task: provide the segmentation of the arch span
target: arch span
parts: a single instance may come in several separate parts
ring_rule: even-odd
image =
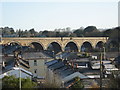
[[[14,41],[6,43],[9,45],[16,45],[20,46],[22,45],[18,42]]]
[[[65,51],[69,51],[78,52],[78,47],[76,43],[72,42],[68,42],[65,47],[64,50]]]
[[[32,48],[32,49],[36,51],[40,51],[44,50],[43,45],[37,42],[33,42],[28,45]]]
[[[93,47],[91,43],[87,41],[86,41],[84,42],[83,43],[81,47],[80,46],[80,51],[83,52],[91,52],[93,49]]]
[[[59,43],[55,42],[52,42],[48,45],[47,50],[52,51],[54,51],[55,55],[56,54],[62,51],[61,45]]]
[[[100,49],[98,48],[103,48],[105,43],[103,41],[99,41],[99,43],[98,41],[95,47],[95,48]]]

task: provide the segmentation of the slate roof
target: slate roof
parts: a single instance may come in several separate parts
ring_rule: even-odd
[[[46,63],[47,67],[53,71],[53,72],[57,74],[62,78],[64,78],[74,73],[75,73],[75,71],[71,66],[67,65],[61,60],[54,60]],[[82,74],[79,74],[81,77],[82,78],[88,78]],[[79,73],[79,72],[78,71],[78,73]],[[77,74],[77,75],[78,75],[78,74]]]
[[[39,59],[37,60],[42,59],[50,58],[53,59],[51,57],[42,52],[24,52],[21,56],[22,59],[27,60],[36,60]]]

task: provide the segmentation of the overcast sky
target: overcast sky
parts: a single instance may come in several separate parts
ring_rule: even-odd
[[[82,27],[86,27],[92,25],[97,27],[98,28],[110,28],[118,26],[118,0],[104,0],[100,2],[97,1],[99,0],[92,0],[88,2],[87,0],[83,1],[84,0],[80,1],[76,0],[74,1],[70,0],[70,1],[67,0],[66,2],[62,0],[63,1],[57,0],[58,1],[50,0],[51,1],[47,0],[43,1],[43,0],[41,2],[36,0],[31,2],[30,0],[27,2],[18,2],[19,0],[16,3],[15,0],[11,0],[11,2],[6,0],[3,0],[0,4],[1,12],[1,16],[0,20],[3,21],[0,23],[1,27],[3,27],[7,26],[12,27],[15,29],[19,29],[19,28],[24,30],[26,29],[28,30],[32,28],[35,28],[36,31],[45,30],[53,30],[57,28],[62,28],[71,27],[71,29],[76,29]]]

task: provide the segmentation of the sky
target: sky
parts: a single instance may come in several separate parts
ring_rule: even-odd
[[[20,28],[21,29],[25,30],[25,29],[29,30],[29,29],[33,28],[37,31],[50,30],[54,30],[54,29],[70,27],[72,29],[77,29],[81,27],[94,26],[95,26],[98,28],[104,28],[104,29],[108,28],[117,27],[118,25],[118,0],[104,0],[100,2],[96,1],[98,0],[93,0],[88,2],[87,0],[83,1],[77,1],[79,0],[71,1],[66,1],[66,2],[62,0],[63,1],[58,0],[56,1],[52,0],[38,1],[30,1],[32,0],[22,1],[22,2],[18,0],[19,1],[11,0],[13,1],[2,0],[4,1],[0,2],[0,13],[1,11],[0,17],[0,21],[3,21],[1,22],[0,23],[0,27],[4,27],[6,26],[14,28],[15,30]]]

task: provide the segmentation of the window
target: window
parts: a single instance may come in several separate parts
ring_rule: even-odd
[[[34,60],[34,66],[37,66],[37,60]]]
[[[37,73],[37,69],[34,69],[34,73]]]

